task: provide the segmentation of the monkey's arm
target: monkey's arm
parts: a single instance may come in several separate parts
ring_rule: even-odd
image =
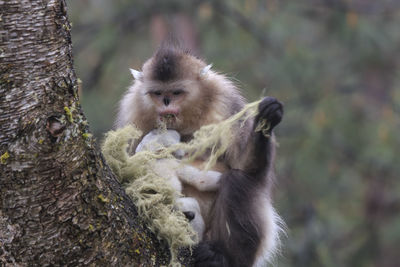
[[[243,166],[243,170],[249,174],[265,176],[271,171],[273,162],[275,155],[275,148],[273,130],[280,122],[283,116],[283,105],[276,98],[270,97],[265,97],[259,105],[258,109],[259,111],[258,115],[255,117],[250,137],[248,141],[248,146],[250,149],[250,154],[248,158],[253,160],[253,163],[248,163]]]
[[[201,191],[214,191],[218,190],[221,173],[216,171],[202,171],[192,166],[184,165],[176,169],[176,173],[179,178],[182,182],[192,186]]]
[[[236,141],[226,158],[231,169],[224,173],[221,179],[220,186],[212,213],[213,217],[210,227],[210,236],[206,242],[201,242],[194,250],[195,266],[250,267],[260,258],[268,258],[272,250],[273,239],[277,236],[276,218],[266,211],[267,208],[272,209],[269,193],[270,178],[273,172],[274,146],[272,129],[282,120],[283,105],[273,97],[265,97],[260,104],[258,115],[244,127],[241,131],[237,131]],[[264,127],[258,127],[264,120]]]
[[[262,179],[266,177],[268,173],[272,168],[271,163],[273,160],[275,152],[274,136],[273,131],[274,127],[281,121],[283,114],[283,105],[276,99],[272,97],[265,97],[259,105],[257,116],[252,120],[248,120],[243,127],[238,125],[235,131],[235,141],[231,147],[228,150],[225,156],[225,162],[231,169],[235,169],[243,171],[253,177],[256,176]]]

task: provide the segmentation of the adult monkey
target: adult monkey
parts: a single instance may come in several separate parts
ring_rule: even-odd
[[[183,192],[186,196],[195,197],[199,202],[206,225],[206,230],[202,241],[194,250],[195,266],[257,266],[270,259],[276,247],[280,228],[278,224],[279,220],[271,204],[270,192],[274,174],[273,167],[275,152],[273,129],[281,121],[283,114],[283,105],[273,97],[265,97],[259,105],[257,115],[236,129],[233,144],[218,163],[224,172],[217,192],[203,192],[190,185],[185,186]],[[184,141],[190,140],[194,132],[204,125],[219,122],[233,115],[242,109],[246,103],[236,86],[224,76],[211,70],[211,65],[207,65],[204,61],[177,47],[164,44],[143,66],[142,71],[131,70],[135,81],[121,101],[116,126],[121,127],[132,122],[145,134],[158,127],[160,121],[164,122],[168,129],[177,130]],[[255,131],[261,123],[265,124],[264,129]]]

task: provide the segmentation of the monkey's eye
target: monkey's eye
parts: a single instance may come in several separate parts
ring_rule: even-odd
[[[161,96],[162,95],[161,91],[154,91],[153,94],[157,96]]]
[[[179,90],[181,89],[173,91],[173,95],[179,95],[183,93],[183,90]]]

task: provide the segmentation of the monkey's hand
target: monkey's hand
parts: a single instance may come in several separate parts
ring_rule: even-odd
[[[254,126],[256,132],[261,132],[265,135],[263,136],[267,136],[271,133],[275,126],[279,124],[282,119],[283,115],[283,104],[273,97],[265,97],[261,102],[258,107],[259,113],[255,118],[255,122]]]

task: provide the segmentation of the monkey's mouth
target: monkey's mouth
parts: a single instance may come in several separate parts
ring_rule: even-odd
[[[179,116],[179,109],[171,107],[167,107],[169,108],[165,108],[159,112],[159,119],[162,124],[166,125],[167,128],[171,129],[175,129],[179,121],[178,114]]]
[[[171,119],[176,119],[176,115],[174,114],[164,114],[166,115],[162,115],[162,117],[168,120]]]
[[[176,115],[177,114],[163,114],[161,115],[160,116],[160,121],[166,124],[167,128],[169,128],[173,127],[176,123],[178,119]]]

